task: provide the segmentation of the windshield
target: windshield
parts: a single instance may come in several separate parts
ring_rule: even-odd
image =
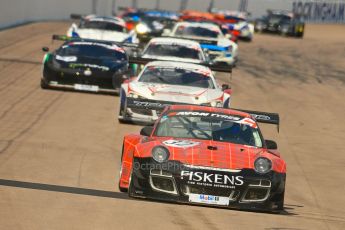
[[[201,52],[202,51],[197,48],[199,47],[189,47],[177,44],[159,44],[151,43],[147,48],[144,53],[144,55],[166,56],[182,58],[186,58],[199,60],[203,61],[203,57]]]
[[[288,16],[284,15],[272,15],[267,19],[269,19],[269,23],[272,24],[276,24],[281,22],[282,21],[289,21],[292,19]]]
[[[68,44],[63,46],[57,51],[57,55],[64,56],[77,56],[101,58],[113,58],[118,60],[123,61],[127,59],[125,52],[115,50],[117,49],[121,50],[122,49],[116,46],[108,46],[104,44],[96,45],[87,45],[81,44],[77,45],[73,44]],[[109,48],[112,47],[114,48]]]
[[[215,114],[204,112],[199,112],[189,111],[187,112],[173,112],[174,116],[166,115],[161,118],[155,131],[155,136],[162,137],[190,138],[195,139],[209,140],[239,144],[257,147],[262,147],[263,143],[258,129],[255,122],[251,120],[253,124],[245,124],[242,122],[243,118],[230,116],[230,119],[218,118],[222,116],[225,117],[230,115]],[[193,114],[201,115],[199,116],[193,116]],[[255,123],[255,127],[251,126]]]
[[[95,29],[113,31],[118,32],[127,33],[127,32],[126,28],[122,26],[112,22],[102,21],[92,21],[84,20],[86,21],[82,21],[79,27],[79,28],[86,29]]]
[[[205,37],[214,38],[218,38],[219,34],[220,34],[218,30],[212,30],[207,28],[199,27],[195,27],[191,26],[187,27],[183,26],[179,26],[176,30],[175,35],[184,36],[192,36]]]
[[[145,69],[143,73],[140,77],[138,81],[143,82],[163,84],[176,85],[180,85],[192,87],[207,88],[215,88],[211,77],[203,73],[193,70],[184,69],[175,67],[156,67],[150,66]]]

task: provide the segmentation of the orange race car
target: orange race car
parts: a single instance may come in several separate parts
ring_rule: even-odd
[[[146,198],[176,202],[218,206],[232,208],[269,211],[275,212],[283,209],[285,188],[286,168],[285,162],[276,150],[277,146],[274,141],[264,140],[259,128],[257,122],[269,123],[279,125],[279,114],[208,107],[203,106],[181,105],[173,105],[165,108],[154,126],[145,126],[139,134],[129,134],[124,137],[122,155],[119,188],[123,192],[128,191],[130,197]]]

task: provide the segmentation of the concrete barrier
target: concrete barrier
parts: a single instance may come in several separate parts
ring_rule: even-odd
[[[94,11],[98,14],[103,15],[111,15],[113,8],[117,8],[119,6],[131,6],[133,0],[0,0],[0,28],[2,28],[30,21],[65,19],[69,18],[70,13],[90,14]],[[251,12],[253,17],[258,17],[265,14],[267,8],[274,9],[281,9],[292,10],[293,3],[298,4],[312,1],[310,0],[248,0],[248,11]],[[226,9],[237,10],[241,0],[215,0],[215,7],[221,9]],[[209,7],[210,0],[188,0],[187,9],[205,10]],[[174,10],[178,10],[181,2],[181,0],[160,0],[159,6],[163,9]],[[138,7],[147,8],[155,8],[157,0],[137,0]],[[326,0],[317,0],[321,2],[340,2],[344,3],[345,0]]]
[[[69,18],[70,12],[81,13],[90,13],[92,10],[92,0],[0,0],[0,28],[2,28],[26,22],[30,21],[47,20],[65,19]]]

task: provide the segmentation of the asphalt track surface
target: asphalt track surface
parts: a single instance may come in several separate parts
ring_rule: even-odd
[[[275,139],[288,167],[285,210],[281,215],[165,203],[133,199],[118,191],[117,187],[122,139],[126,133],[140,131],[140,126],[119,124],[116,119],[119,98],[112,96],[45,90],[40,89],[39,82],[41,75],[42,45],[51,45],[50,35],[54,33],[64,33],[69,24],[65,22],[31,24],[0,32],[0,229],[161,229],[273,229],[345,229],[345,153],[344,142],[345,124],[344,120],[345,108],[345,30],[345,26],[307,25],[304,40],[266,35],[257,35],[252,43],[240,43],[241,61],[233,74],[232,82],[233,92],[233,107],[280,113],[281,119],[280,134],[271,126],[262,126],[266,139]],[[218,75],[218,79],[227,80],[226,75]]]

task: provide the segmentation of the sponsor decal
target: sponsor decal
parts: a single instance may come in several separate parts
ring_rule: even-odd
[[[244,178],[243,176],[235,175],[219,174],[217,173],[199,172],[184,170],[182,170],[180,175],[181,179],[182,180],[186,180],[187,183],[191,185],[197,185],[209,187],[220,188],[228,188],[232,189],[236,187],[236,186],[240,186],[244,184]]]
[[[94,64],[86,64],[76,63],[72,63],[68,66],[71,68],[86,67],[92,68],[95,69],[99,69],[103,71],[109,71],[109,67],[96,65]]]
[[[200,194],[199,196],[200,200],[210,200],[219,201],[219,197],[217,196],[208,195]]]
[[[167,114],[169,115],[167,116],[184,116],[191,117],[189,116],[208,117],[215,118],[230,121],[241,124],[247,125],[253,128],[258,128],[258,127],[257,123],[253,120],[249,118],[243,118],[229,115],[223,114],[206,112],[194,111],[182,111],[175,113],[175,112]],[[267,116],[261,115],[257,115],[264,118],[269,120],[271,119]]]
[[[223,114],[217,113],[204,112],[192,111],[182,111],[175,114],[178,116],[193,116],[208,117],[221,118],[221,119],[237,121],[241,120],[241,118],[239,117]]]
[[[157,102],[152,102],[138,101],[134,100],[133,103],[135,107],[143,107],[158,108],[163,108],[170,105],[171,104],[165,104]]]
[[[272,119],[268,116],[266,115],[255,114],[251,114],[255,119],[260,120],[267,120],[267,121]]]
[[[75,56],[64,56],[56,55],[55,59],[56,58],[58,60],[66,62],[73,62],[77,61],[77,57]]]
[[[187,148],[196,146],[200,144],[200,142],[198,142],[187,140],[172,140],[174,139],[170,140],[163,141],[163,145],[164,144],[167,146],[181,148]]]
[[[191,202],[208,204],[221,205],[228,206],[229,204],[229,197],[223,197],[210,195],[200,194],[191,194],[193,193],[189,194],[189,201]]]

